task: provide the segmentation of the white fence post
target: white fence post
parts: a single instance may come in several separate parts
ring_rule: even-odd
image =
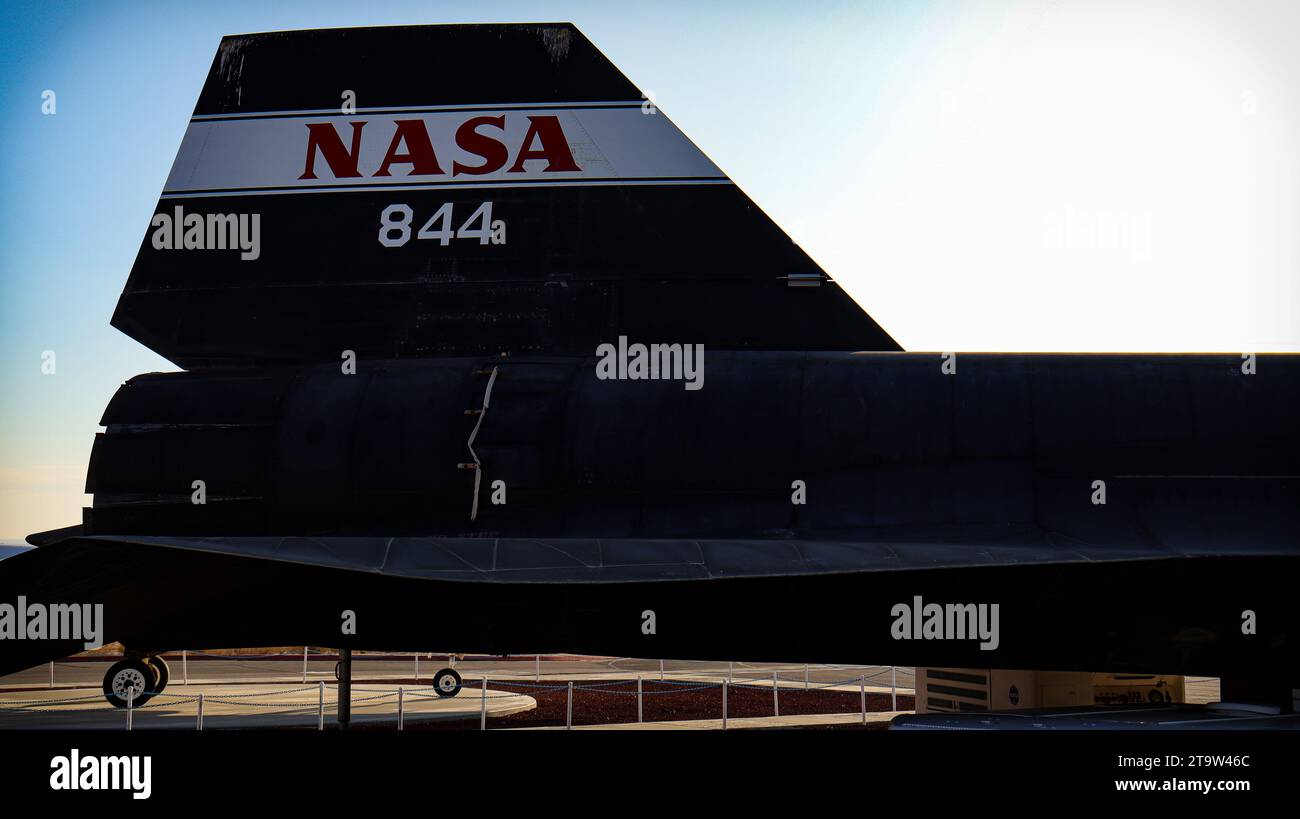
[[[897,697],[896,674],[896,666],[891,666],[891,711],[897,711]]]
[[[729,683],[733,680],[734,665],[733,661],[729,661],[728,666],[727,680]]]
[[[54,680],[55,676],[54,663],[52,660],[49,664],[49,687],[53,689],[55,684]]]
[[[535,655],[535,681],[540,683],[540,655]]]
[[[204,694],[201,692],[198,696],[196,718],[196,730],[202,731],[203,729]]]
[[[303,659],[302,682],[304,686],[307,681],[308,669],[308,647],[304,645],[303,654]]]
[[[324,731],[324,700],[325,682],[320,680],[318,692],[318,730]]]
[[[809,666],[806,662],[804,665],[804,686],[805,690],[809,690]]]
[[[567,700],[566,723],[566,730],[571,730],[572,724],[573,698],[573,682],[569,681],[567,689]]]
[[[414,673],[415,679],[418,683],[419,677],[419,652],[414,653]]]
[[[402,731],[404,728],[404,693],[403,688],[399,686],[398,691],[398,721],[397,730]]]
[[[774,716],[778,717],[780,716],[779,707],[779,691],[777,674],[774,670],[772,679],[773,687]]]
[[[183,685],[189,685],[187,658],[187,650],[183,650],[182,655],[183,679]]]
[[[722,688],[722,710],[723,714],[722,723],[722,729],[727,731],[728,725],[728,691],[729,681],[724,681]]]
[[[481,681],[481,702],[480,725],[481,730],[486,730],[487,701],[487,678],[485,673]]]
[[[867,721],[866,712],[865,685],[865,675],[860,676],[860,702],[862,722],[865,725]]]
[[[665,677],[664,665],[664,661],[662,658],[659,663],[660,667],[660,682],[664,681]]]

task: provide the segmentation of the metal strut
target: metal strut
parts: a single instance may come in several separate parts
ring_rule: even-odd
[[[486,387],[481,410],[477,411],[477,421],[468,439],[467,446],[470,454],[473,459],[474,481],[474,487],[471,511],[471,521],[476,521],[482,470],[481,471],[481,462],[473,447],[473,444],[489,408],[491,392],[498,372],[498,367],[494,366],[491,371]]]

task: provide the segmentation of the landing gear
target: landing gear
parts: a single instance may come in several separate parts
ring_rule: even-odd
[[[157,679],[156,672],[150,664],[138,658],[127,658],[112,665],[105,674],[103,682],[103,691],[108,701],[116,707],[123,708],[127,707],[129,698],[133,707],[140,707],[149,700],[156,691]]]
[[[149,657],[148,662],[155,672],[156,680],[154,688],[152,690],[154,694],[161,694],[169,682],[170,676],[169,666],[161,655]]]
[[[444,668],[434,675],[433,685],[438,695],[442,697],[454,697],[459,693],[462,687],[462,678],[454,669]]]

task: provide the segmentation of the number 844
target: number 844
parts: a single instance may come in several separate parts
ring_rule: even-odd
[[[444,203],[415,234],[416,239],[437,239],[442,246],[448,246],[452,239],[478,239],[480,244],[504,245],[506,241],[506,226],[503,219],[492,220],[492,201],[484,201],[458,229],[453,230],[453,202]],[[413,209],[407,204],[392,204],[385,208],[381,215],[378,242],[385,247],[402,247],[411,239],[411,229],[414,217]]]

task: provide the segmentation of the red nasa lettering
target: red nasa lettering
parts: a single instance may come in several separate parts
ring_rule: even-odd
[[[477,165],[453,161],[451,176],[490,174],[503,168],[514,157],[506,173],[522,173],[529,169],[526,163],[545,161],[543,172],[580,172],[558,119],[555,115],[528,115],[529,124],[523,139],[513,152],[503,140],[505,133],[505,115],[474,117],[463,122],[455,131],[455,144],[460,150],[481,160]],[[367,174],[359,166],[365,121],[351,121],[347,145],[342,134],[331,122],[307,123],[308,134],[304,172],[298,179],[316,179],[316,159],[321,157],[335,178],[358,178]],[[383,160],[369,175],[375,177],[393,176],[395,169],[407,168],[404,175],[445,175],[424,120],[420,119],[394,120],[394,130]]]

